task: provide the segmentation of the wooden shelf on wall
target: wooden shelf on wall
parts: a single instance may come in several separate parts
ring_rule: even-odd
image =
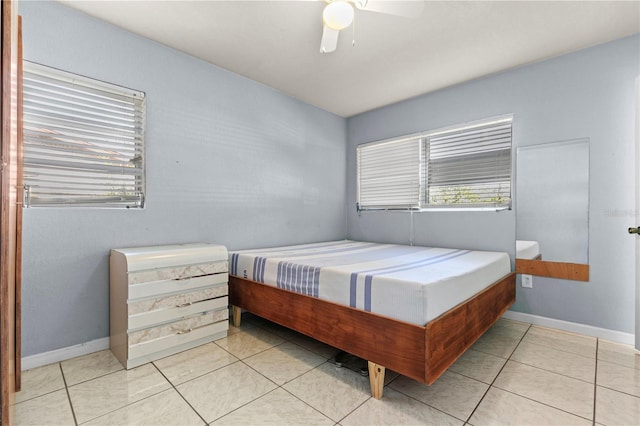
[[[555,278],[579,281],[589,281],[589,264],[582,264],[562,262],[554,262],[542,260],[516,259],[516,273]]]

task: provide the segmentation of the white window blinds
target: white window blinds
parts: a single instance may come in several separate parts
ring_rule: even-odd
[[[503,119],[426,135],[425,139],[427,154],[427,207],[448,207],[452,206],[467,207],[509,207],[511,202],[511,168],[512,118]]]
[[[144,145],[145,99],[144,93],[120,87],[24,61],[24,160],[25,206],[82,206],[140,208],[144,206],[145,177],[144,172]]]
[[[512,116],[507,116],[461,126],[388,140],[364,144],[357,146],[357,206],[359,210],[376,209],[412,209],[417,210],[451,208],[509,208],[511,204],[512,134]]]
[[[421,203],[422,157],[421,139],[419,134],[398,139],[364,144],[357,147],[358,193],[358,209],[389,208],[419,208]]]

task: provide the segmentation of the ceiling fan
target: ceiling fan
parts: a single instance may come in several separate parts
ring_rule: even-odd
[[[354,7],[359,10],[374,12],[405,17],[414,17],[420,15],[424,6],[424,0],[324,0],[327,4],[323,11],[323,31],[320,48],[320,53],[329,53],[335,51],[340,30],[347,28],[353,23],[355,14]]]

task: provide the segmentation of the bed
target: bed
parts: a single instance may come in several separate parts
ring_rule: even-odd
[[[509,256],[505,253],[369,243],[345,240],[312,244],[229,252],[229,297],[233,310],[234,325],[239,326],[242,309],[299,332],[368,361],[372,396],[381,398],[386,368],[430,385],[515,302],[515,274],[511,272]]]

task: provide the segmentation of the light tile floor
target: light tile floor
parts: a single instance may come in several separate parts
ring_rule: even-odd
[[[16,425],[203,425],[386,425],[486,425],[490,424],[557,425],[640,425],[640,355],[631,347],[588,337],[501,319],[431,387],[388,371],[382,401],[370,398],[368,378],[345,368],[337,368],[329,361],[338,351],[314,340],[246,313],[241,328],[230,327],[229,337],[126,371],[108,350],[23,372],[23,390],[16,395],[15,420]]]

